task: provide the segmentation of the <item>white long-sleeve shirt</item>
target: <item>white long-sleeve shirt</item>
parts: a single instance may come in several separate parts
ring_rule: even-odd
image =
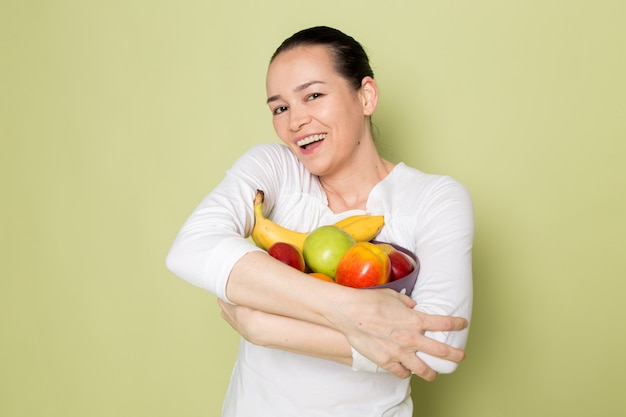
[[[265,192],[264,214],[284,227],[306,233],[321,225],[332,223],[362,210],[334,213],[328,208],[326,196],[317,177],[309,173],[288,148],[278,144],[262,144],[250,149],[228,170],[224,179],[198,206],[184,224],[167,256],[167,265],[176,275],[226,300],[226,285],[231,268],[246,253],[259,249],[247,239],[254,225],[253,201],[257,188]],[[472,283],[471,254],[474,228],[472,202],[465,188],[451,177],[423,173],[400,162],[370,193],[366,206],[366,213],[385,216],[385,225],[376,240],[394,243],[414,252],[422,264],[412,296],[417,303],[416,309],[427,313],[460,316],[470,319],[472,304]],[[412,409],[408,379],[400,379],[387,372],[364,372],[330,361],[254,345],[242,339],[223,409],[223,417],[278,416],[388,416],[411,417]],[[459,348],[466,347],[467,329],[462,331],[426,333],[433,338]],[[452,372],[457,364],[418,353],[419,357],[440,373]]]

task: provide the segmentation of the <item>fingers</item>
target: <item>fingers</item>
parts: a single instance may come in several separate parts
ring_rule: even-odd
[[[226,314],[227,310],[228,304],[226,303],[222,300],[218,298],[217,301],[220,308],[222,317]]]
[[[453,347],[449,345],[424,336],[420,341],[418,351],[425,353],[432,356],[458,363],[462,361],[465,358],[466,354],[465,350]]]
[[[393,363],[383,368],[385,369],[389,372],[393,374],[397,377],[403,379],[410,377],[412,374],[411,370],[408,369],[400,363]]]
[[[429,382],[433,381],[437,378],[438,374],[424,362],[418,357],[414,354],[410,354],[405,363],[403,362],[404,367],[405,367],[413,374]]]
[[[429,382],[435,380],[439,374],[418,356],[416,350],[407,350],[402,353],[388,359],[391,361],[378,365],[382,368],[400,378],[406,378],[413,374]],[[420,343],[419,351],[446,360],[458,363],[464,359],[466,354],[464,350],[452,347],[443,343],[425,337]]]
[[[218,299],[218,304],[221,310],[220,314],[222,319],[226,321],[232,328],[241,333],[241,329],[238,321],[236,318],[237,314],[237,306],[233,305],[222,300]]]
[[[413,353],[407,355],[402,363],[396,362],[388,363],[381,367],[399,378],[404,379],[409,377],[414,374],[419,377],[429,382],[434,380],[437,378],[438,374],[417,356]]]
[[[229,305],[228,304],[223,302],[222,300],[218,299],[218,306],[219,304],[221,310],[220,314],[222,318],[232,326],[233,326],[233,321],[231,318],[230,312],[228,310]]]
[[[413,308],[418,304],[412,298],[407,295],[403,293],[396,293],[399,297],[402,302],[409,308]]]
[[[418,350],[432,356],[458,363],[462,361],[466,355],[465,350],[457,348],[445,343],[436,340],[421,333],[415,343],[414,347]],[[466,319],[459,317],[436,315],[421,314],[423,321],[422,323],[424,332],[428,331],[435,332],[458,331],[465,329],[469,324]]]
[[[406,378],[412,373],[427,381],[434,381],[439,374],[415,354],[420,351],[431,356],[456,363],[460,363],[466,356],[465,350],[457,348],[431,338],[420,332],[415,338],[410,337],[406,339],[402,338],[394,340],[401,346],[405,345],[391,357],[390,362],[379,365],[400,378]],[[430,315],[418,312],[422,319],[421,323],[422,331],[442,332],[462,330],[468,326],[468,322],[465,318],[436,315]]]
[[[462,317],[458,317],[437,315],[422,314],[423,326],[424,331],[456,331],[465,329],[468,325],[468,321]]]

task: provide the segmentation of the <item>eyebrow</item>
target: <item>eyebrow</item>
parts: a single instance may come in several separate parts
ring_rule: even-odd
[[[319,84],[326,84],[322,81],[313,80],[305,83],[298,86],[292,91],[297,92],[303,91],[312,85]],[[282,97],[279,95],[276,95],[269,97],[266,102],[267,105],[271,102],[279,100]]]

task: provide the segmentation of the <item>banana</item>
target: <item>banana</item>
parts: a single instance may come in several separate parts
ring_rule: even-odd
[[[358,215],[352,216],[335,223],[336,226],[341,228],[350,235],[358,242],[365,241],[369,241],[376,237],[384,225],[384,216],[380,215],[366,215]]]
[[[366,214],[362,214],[358,215],[355,215],[347,217],[346,218],[335,223],[334,226],[342,228],[347,226],[358,221],[360,221],[365,218],[369,218],[370,216]]]
[[[256,245],[267,251],[275,242],[284,242],[292,244],[298,248],[301,253],[303,251],[304,241],[309,233],[302,233],[291,230],[281,226],[271,220],[264,217],[262,204],[264,200],[264,191],[257,190],[254,202],[254,212],[255,224],[251,236]]]
[[[264,192],[261,190],[257,190],[254,202],[254,216],[255,222],[251,236],[256,245],[267,251],[275,242],[284,242],[292,244],[301,252],[303,252],[304,242],[309,233],[297,232],[283,227],[264,216],[263,211]],[[373,216],[366,214],[361,214],[348,217],[334,224],[334,226],[341,228],[350,235],[358,242],[363,241],[371,241],[380,231],[384,224],[384,216],[380,215]]]

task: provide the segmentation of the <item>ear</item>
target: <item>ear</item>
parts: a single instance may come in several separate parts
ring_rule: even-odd
[[[362,81],[360,91],[360,98],[362,103],[364,115],[371,116],[374,112],[377,106],[378,100],[378,90],[377,85],[374,79],[369,76],[365,76]]]

